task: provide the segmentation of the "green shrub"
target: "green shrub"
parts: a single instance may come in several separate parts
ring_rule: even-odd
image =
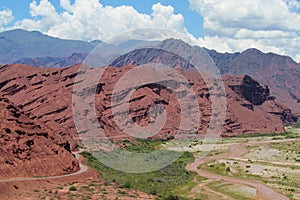
[[[131,188],[131,185],[129,181],[126,182],[122,185],[123,187],[128,189]]]
[[[76,191],[78,189],[74,186],[71,186],[69,189],[69,191]]]
[[[163,199],[166,200],[179,200],[179,197],[177,196],[171,195],[165,198]]]
[[[296,128],[300,128],[300,122],[299,122],[295,123],[296,124],[292,127]]]
[[[151,190],[150,193],[152,195],[157,195],[157,191],[155,190]]]

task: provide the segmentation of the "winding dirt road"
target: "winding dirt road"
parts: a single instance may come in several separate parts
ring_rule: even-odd
[[[81,163],[79,163],[80,169],[79,171],[69,174],[62,175],[56,176],[38,177],[24,177],[12,178],[8,179],[0,180],[0,182],[7,182],[24,181],[38,180],[51,179],[55,179],[68,177],[73,176],[84,173],[88,170],[87,166]],[[77,160],[79,160],[80,156],[80,152],[81,154],[83,151],[81,148],[80,150],[76,152],[72,152]]]
[[[247,185],[256,188],[257,192],[257,198],[264,200],[288,200],[289,198],[277,192],[265,185],[257,181],[246,179],[226,176],[215,174],[198,168],[198,166],[207,163],[217,160],[221,159],[232,158],[240,159],[241,156],[247,152],[246,145],[249,144],[264,144],[275,143],[295,141],[299,141],[299,139],[288,139],[284,140],[280,140],[262,141],[253,142],[236,144],[236,143],[229,147],[229,151],[225,153],[213,156],[203,158],[201,157],[196,157],[193,163],[188,164],[185,169],[195,172],[201,176],[206,178],[211,179],[223,180],[230,183],[237,184]]]

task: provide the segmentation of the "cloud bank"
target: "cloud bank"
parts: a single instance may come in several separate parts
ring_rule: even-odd
[[[296,13],[300,6],[299,1],[293,0],[245,0],[241,1],[235,0],[189,0],[191,7],[202,15],[204,20],[203,24],[205,33],[205,38],[199,38],[199,43],[206,47],[215,49],[223,52],[242,51],[248,48],[258,48],[263,51],[267,52],[271,51],[276,53],[288,55],[292,56],[296,60],[300,61],[300,53],[299,49],[300,43],[300,15]]]
[[[174,14],[174,8],[171,6],[165,6],[160,3],[154,4],[150,15],[140,13],[130,6],[124,6],[114,7],[102,5],[98,0],[76,0],[72,5],[70,0],[60,0],[60,5],[63,10],[62,12],[58,12],[52,4],[47,0],[42,0],[38,4],[35,0],[30,5],[30,10],[31,16],[35,19],[26,19],[16,22],[13,28],[20,28],[28,30],[38,30],[49,35],[66,39],[95,40],[95,39],[106,40],[113,36],[126,31],[142,28],[157,27],[162,27],[175,30],[184,34],[189,34],[184,26],[184,17],[180,14]]]
[[[9,23],[14,19],[12,11],[8,9],[4,9],[6,10],[1,10],[0,13],[0,31],[6,30],[4,29],[5,25]]]

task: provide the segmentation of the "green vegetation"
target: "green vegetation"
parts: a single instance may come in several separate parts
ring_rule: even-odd
[[[136,139],[136,140],[131,142],[127,140],[123,141],[124,142],[122,143],[127,145],[126,150],[130,152],[143,153],[151,152],[152,151],[158,148],[159,145],[163,144],[163,143],[168,140],[160,139],[147,140],[141,139]]]
[[[300,128],[300,122],[296,122],[294,126],[293,124],[293,128]]]
[[[196,185],[196,182],[195,184],[192,180],[190,181],[184,185],[181,185],[177,187],[174,189],[174,193],[182,197],[183,196],[187,196],[190,192]]]
[[[215,164],[216,163],[212,164],[201,165],[197,168],[201,169],[205,169],[215,173],[218,174],[226,175],[227,171],[228,173],[230,170],[229,168],[229,171],[228,170],[225,163],[221,163]]]
[[[137,174],[122,172],[108,167],[103,164],[96,159],[90,154],[86,152],[83,152],[82,155],[87,158],[89,166],[97,170],[102,178],[103,178],[107,181],[114,182],[119,184],[125,188],[137,189],[146,193],[150,194],[154,194],[164,199],[184,199],[183,197],[176,193],[176,188],[184,185],[191,184],[192,181],[196,174],[197,173],[186,171],[185,168],[186,164],[191,162],[195,159],[191,153],[185,152],[179,159],[168,166],[157,171],[150,172],[146,173]],[[127,148],[139,152],[144,151],[155,148],[160,141],[142,141],[140,140],[135,142]]]
[[[237,187],[236,185],[231,184],[227,184],[223,182],[219,181],[215,181],[217,182],[213,182],[206,185],[213,190],[227,195],[233,198],[238,200],[242,200],[253,199],[253,197],[255,196],[255,192],[254,194],[249,194],[246,192],[244,192],[238,188]]]
[[[267,134],[259,133],[253,133],[238,135],[233,136],[230,138],[248,138],[263,137],[270,137],[281,136],[288,137],[289,135],[293,135],[296,133],[289,132],[285,132],[283,133],[265,133]]]
[[[296,151],[299,152],[300,155],[300,142],[294,141],[296,142],[289,142],[275,143],[271,143],[270,146],[272,148],[282,150],[292,151]]]
[[[213,173],[228,176],[228,175],[239,178],[245,178],[253,180],[261,181],[273,188],[277,189],[283,193],[283,194],[288,196],[293,199],[293,194],[292,190],[298,192],[300,191],[299,183],[300,177],[296,174],[294,174],[298,172],[292,172],[295,170],[299,170],[299,168],[294,166],[292,167],[281,165],[259,162],[255,162],[251,163],[246,161],[238,161],[240,162],[232,161],[225,161],[220,163],[217,161],[199,166],[199,168],[209,171]],[[233,197],[236,194],[225,193],[229,191],[225,189],[222,192],[222,188],[223,187],[219,186],[215,188],[210,186],[210,188],[221,193],[223,193]],[[230,167],[230,175],[228,172],[227,167]],[[261,170],[259,174],[257,173]],[[224,162],[229,163],[225,164]]]
[[[71,186],[69,189],[69,191],[76,191],[78,189],[74,186]]]
[[[81,186],[80,189],[82,191],[88,192],[92,192],[95,191],[95,188],[88,186]]]

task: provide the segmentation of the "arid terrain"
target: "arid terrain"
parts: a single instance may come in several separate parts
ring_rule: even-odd
[[[52,57],[28,58],[17,56],[13,58],[36,65],[32,66],[24,64],[7,64],[0,67],[0,199],[155,199],[242,199],[260,199],[264,200],[277,199],[300,199],[300,139],[297,81],[299,77],[299,64],[286,57],[273,54],[264,54],[252,49],[239,54],[220,54],[213,51],[207,51],[223,74],[218,78],[213,78],[209,73],[197,71],[193,63],[180,56],[181,52],[188,52],[192,55],[199,53],[201,48],[189,45],[180,40],[170,39],[162,42],[155,48],[138,49],[115,58],[108,67],[94,68],[79,63],[96,44],[68,41],[69,47],[64,45],[64,41],[47,37],[38,33],[21,32],[30,38],[32,33],[39,39],[43,38],[50,42],[56,42],[61,51],[83,45],[86,49],[82,52],[73,53],[71,58],[64,57],[56,58],[55,50],[51,53]],[[101,152],[117,152],[120,150],[130,152],[132,156],[159,150],[165,155],[180,154],[178,158],[156,170],[139,173],[132,173],[138,165],[128,171],[121,171],[101,163]],[[259,70],[252,74],[239,68],[244,64],[252,68],[254,63],[257,68],[264,67],[268,70],[278,71],[284,65],[287,69],[274,78],[274,74],[263,73]],[[152,155],[137,161],[150,164],[160,159]],[[150,62],[158,68],[148,70],[145,65]],[[127,161],[117,159],[123,166],[130,166]],[[143,128],[152,125],[157,132]],[[27,55],[31,57],[38,54],[32,50]],[[292,75],[289,80],[282,82],[290,72]],[[164,50],[165,46],[176,51],[172,52]],[[2,37],[12,37],[9,32]],[[171,69],[164,68],[160,65],[168,65]],[[38,55],[42,56],[47,53],[41,51]],[[156,121],[164,123],[156,126]],[[217,135],[218,141],[211,139]],[[102,143],[103,139],[111,143]],[[251,63],[247,61],[254,56]],[[285,102],[283,97],[288,93]],[[102,74],[101,78],[94,75]],[[12,33],[19,35],[18,31]]]
[[[206,153],[205,146],[198,140],[179,140],[171,143],[165,142],[156,144],[158,148],[175,151],[190,152],[194,155],[195,159],[194,161],[186,165],[186,170],[197,172],[188,184],[178,187],[172,192],[181,198],[194,199],[269,199],[300,199],[299,180],[300,169],[299,156],[300,129],[288,127],[286,134],[278,134],[271,136],[253,136],[249,135],[241,137],[220,139],[212,151]],[[110,180],[103,180],[96,171],[87,166],[86,159],[80,156],[81,169],[86,169],[73,174],[64,176],[21,178],[16,178],[0,181],[1,189],[1,199],[115,199],[154,199],[158,197],[152,195],[148,195],[125,186],[120,183],[111,182]]]
[[[290,110],[281,105],[271,96],[268,88],[260,85],[249,76],[223,76],[227,95],[227,112],[223,136],[211,152],[205,152],[205,146],[200,139],[175,139],[169,144],[167,137],[173,137],[180,112],[176,113],[177,102],[173,100],[171,92],[156,85],[147,85],[138,89],[131,97],[131,117],[137,124],[147,124],[149,119],[147,112],[153,102],[160,102],[173,114],[157,137],[140,142],[127,136],[117,137],[116,144],[122,148],[137,151],[142,151],[160,148],[166,151],[190,152],[191,154],[163,169],[169,172],[160,171],[142,175],[126,174],[108,169],[85,152],[84,156],[79,156],[79,152],[94,150],[92,146],[87,149],[78,136],[72,118],[71,94],[77,72],[80,66],[62,69],[38,68],[22,65],[9,65],[1,67],[1,80],[7,80],[0,83],[2,113],[1,132],[2,152],[1,177],[1,199],[147,199],[159,198],[218,199],[299,199],[299,138],[299,129],[291,128],[284,130],[284,123],[292,122],[294,117]],[[106,70],[99,83],[95,85],[97,97],[97,110],[100,117],[98,121],[110,138],[123,135],[111,119],[111,109],[109,100],[113,87],[120,77],[134,66],[119,68],[110,67]],[[209,98],[205,84],[190,73],[184,72],[199,94],[198,101],[205,116],[201,120],[205,122],[210,118]],[[85,89],[76,93],[86,98],[91,94]],[[200,134],[207,129],[207,124],[203,123],[197,134]],[[171,180],[172,184],[165,188],[164,179]],[[177,175],[171,175],[176,171]]]

